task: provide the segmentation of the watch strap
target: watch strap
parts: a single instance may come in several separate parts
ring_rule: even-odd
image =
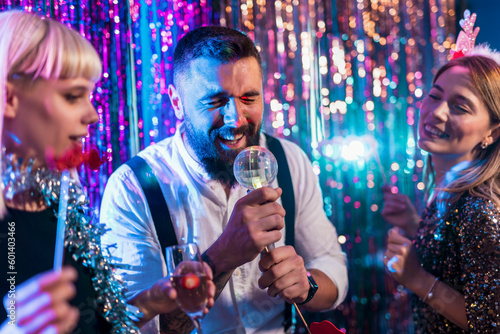
[[[307,272],[307,276],[309,283],[310,287],[309,289],[307,298],[302,302],[298,303],[295,304],[299,305],[303,305],[309,302],[314,296],[318,289],[318,286],[314,280],[312,276],[309,272]]]

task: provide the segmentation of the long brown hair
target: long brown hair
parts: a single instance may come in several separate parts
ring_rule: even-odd
[[[492,201],[496,206],[500,207],[500,145],[497,137],[493,143],[483,150],[479,145],[475,149],[475,157],[467,167],[457,172],[453,180],[447,183],[435,185],[435,172],[432,165],[432,156],[428,156],[424,178],[426,185],[426,197],[428,198],[434,187],[449,206],[455,204],[461,196],[467,192],[473,195]],[[487,109],[490,117],[490,125],[500,124],[500,65],[489,57],[479,55],[466,56],[452,60],[438,70],[434,78],[433,84],[443,72],[455,66],[461,66],[469,70],[473,88],[479,99],[483,102]]]

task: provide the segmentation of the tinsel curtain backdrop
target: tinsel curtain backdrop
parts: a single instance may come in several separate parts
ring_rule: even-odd
[[[20,8],[54,18],[74,28],[91,41],[103,59],[103,79],[97,84],[93,99],[100,118],[98,124],[92,127],[86,145],[97,146],[111,160],[96,172],[83,168],[81,172],[83,182],[97,209],[109,175],[119,166],[142,149],[174,133],[178,123],[167,95],[167,87],[172,81],[172,57],[176,43],[187,31],[203,25],[218,24],[239,29],[255,40],[263,58],[265,102],[264,126],[265,132],[297,142],[310,157],[322,187],[325,210],[339,232],[339,240],[348,256],[350,289],[345,302],[337,311],[321,314],[309,314],[309,320],[329,319],[348,333],[413,333],[407,290],[386,275],[382,260],[388,227],[381,218],[382,199],[381,188],[384,183],[392,184],[393,190],[408,194],[420,209],[424,187],[422,181],[423,153],[416,146],[416,129],[420,100],[427,93],[434,71],[446,61],[455,40],[457,15],[454,0],[274,0],[102,0],[0,0],[0,10]]]

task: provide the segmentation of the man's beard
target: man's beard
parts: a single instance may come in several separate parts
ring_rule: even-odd
[[[233,172],[233,167],[236,157],[244,148],[236,150],[223,150],[221,147],[217,148],[216,139],[220,136],[224,138],[228,135],[237,136],[243,134],[246,138],[247,143],[245,148],[252,146],[259,145],[259,140],[261,129],[261,122],[258,126],[253,123],[249,123],[238,128],[227,128],[211,129],[208,135],[194,129],[188,120],[185,124],[185,131],[188,143],[194,152],[197,158],[203,166],[206,172],[210,175],[211,179],[217,181],[226,186],[233,187],[237,182]]]

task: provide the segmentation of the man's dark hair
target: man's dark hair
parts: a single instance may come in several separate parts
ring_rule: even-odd
[[[178,43],[174,52],[174,82],[178,84],[179,75],[182,75],[188,67],[191,61],[203,57],[211,58],[226,63],[249,57],[253,57],[257,60],[260,67],[262,67],[260,56],[252,40],[246,35],[236,30],[230,28],[218,26],[207,26],[198,28],[187,33]]]

